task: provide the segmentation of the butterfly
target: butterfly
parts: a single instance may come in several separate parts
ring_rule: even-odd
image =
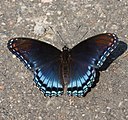
[[[70,96],[76,96],[80,97],[85,95],[88,91],[89,88],[91,88],[95,81],[96,77],[96,70],[97,70],[102,67],[103,64],[107,58],[117,46],[118,44],[118,38],[115,34],[111,33],[104,33],[89,38],[81,42],[75,46],[71,49],[70,49],[66,46],[62,47],[62,51],[51,45],[47,43],[37,40],[29,38],[13,38],[9,40],[7,46],[9,50],[19,58],[21,62],[23,62],[26,67],[33,72],[34,76],[34,79],[33,79],[37,86],[44,94],[46,96],[52,97],[53,96],[59,96],[65,93],[65,92]]]

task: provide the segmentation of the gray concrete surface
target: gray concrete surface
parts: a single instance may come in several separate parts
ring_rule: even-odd
[[[121,41],[128,43],[128,0],[55,0],[2,0],[0,2],[0,120],[128,120],[128,58],[127,51],[116,59],[105,72],[101,72],[100,76],[99,81],[96,85],[86,96],[81,98],[73,97],[69,97],[65,95],[58,97],[46,98],[38,89],[32,82],[33,76],[31,72],[27,70],[21,62],[17,59],[13,58],[11,53],[8,50],[6,46],[8,40],[13,37],[29,37],[39,39],[47,42],[61,49],[66,42],[69,47],[71,47],[75,45],[82,40],[80,39],[86,31],[87,33],[84,39],[91,36],[101,33],[106,32],[113,32],[117,34]],[[63,42],[48,26],[52,26],[55,31],[59,31],[64,40]],[[77,31],[77,30],[80,25],[82,27]],[[44,34],[46,28],[47,32]]]

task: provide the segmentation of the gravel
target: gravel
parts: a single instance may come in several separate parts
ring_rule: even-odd
[[[116,33],[121,41],[125,44],[128,43],[128,0],[55,0],[1,0],[0,3],[0,71],[0,120],[128,120],[128,53],[125,48],[125,52],[118,57],[107,69],[107,70],[100,73],[99,81],[93,89],[84,97],[79,98],[77,97],[70,97],[66,95],[59,97],[46,98],[38,89],[32,81],[33,77],[32,73],[24,67],[24,65],[17,59],[12,57],[12,54],[8,50],[6,45],[9,39],[15,37],[28,37],[42,40],[55,46],[60,49],[66,44],[70,48],[86,38],[87,38],[100,33],[107,32]],[[61,35],[63,39],[62,41],[56,33],[58,30]],[[80,38],[86,33],[85,37],[82,39]],[[122,44],[122,50],[124,47]],[[53,30],[50,29],[51,26]]]

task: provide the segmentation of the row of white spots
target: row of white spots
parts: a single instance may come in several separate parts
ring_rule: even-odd
[[[107,49],[104,53],[100,58],[100,59],[97,64],[98,67],[100,67],[104,64],[103,63],[110,54],[112,51],[113,53],[113,51],[117,46],[117,38],[115,34],[113,34],[113,38],[114,36],[113,40],[114,38],[113,44],[109,47]]]
[[[44,96],[58,96],[64,93],[62,92],[64,91],[55,91],[52,89],[53,87],[57,89],[59,88],[63,88],[61,84],[60,85],[59,81],[56,81],[58,80],[54,78],[54,74],[51,73],[50,72],[48,76],[50,76],[49,79],[47,76],[46,78],[47,75],[44,76],[42,73],[43,72],[39,69],[37,74],[35,71],[35,76],[34,81],[42,92],[46,95]],[[50,91],[46,88],[50,88],[51,90]],[[45,85],[43,87],[42,83]],[[38,77],[39,78],[36,77],[37,75]],[[41,83],[40,81],[41,81],[43,82]],[[44,87],[45,86],[46,84],[46,87]]]
[[[87,92],[89,87],[91,87],[95,79],[94,79],[96,75],[94,68],[93,70],[89,65],[88,70],[85,75],[81,77],[77,80],[71,81],[69,85],[68,84],[68,88],[70,88],[70,89],[74,87],[76,87],[76,90],[70,91],[72,90],[68,90],[67,93],[69,95],[78,96],[82,96]],[[82,89],[82,86],[87,80],[88,80],[88,81],[85,86],[84,85]],[[77,90],[77,88],[78,88],[81,87],[81,90]]]
[[[25,65],[28,69],[32,69],[30,65],[27,60],[25,60],[23,56],[17,51],[14,49],[12,45],[14,41],[13,39],[11,39],[8,44],[10,45],[8,46],[10,51],[18,57]],[[16,40],[18,39],[14,39]]]
[[[84,93],[87,92],[88,88],[92,86],[93,82],[95,81],[96,73],[94,69],[92,70],[90,75],[91,75],[89,79],[90,79],[87,83],[83,88],[84,89]]]

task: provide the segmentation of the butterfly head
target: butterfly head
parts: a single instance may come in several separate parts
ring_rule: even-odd
[[[66,46],[65,46],[61,49],[64,51],[69,51],[69,48]]]

